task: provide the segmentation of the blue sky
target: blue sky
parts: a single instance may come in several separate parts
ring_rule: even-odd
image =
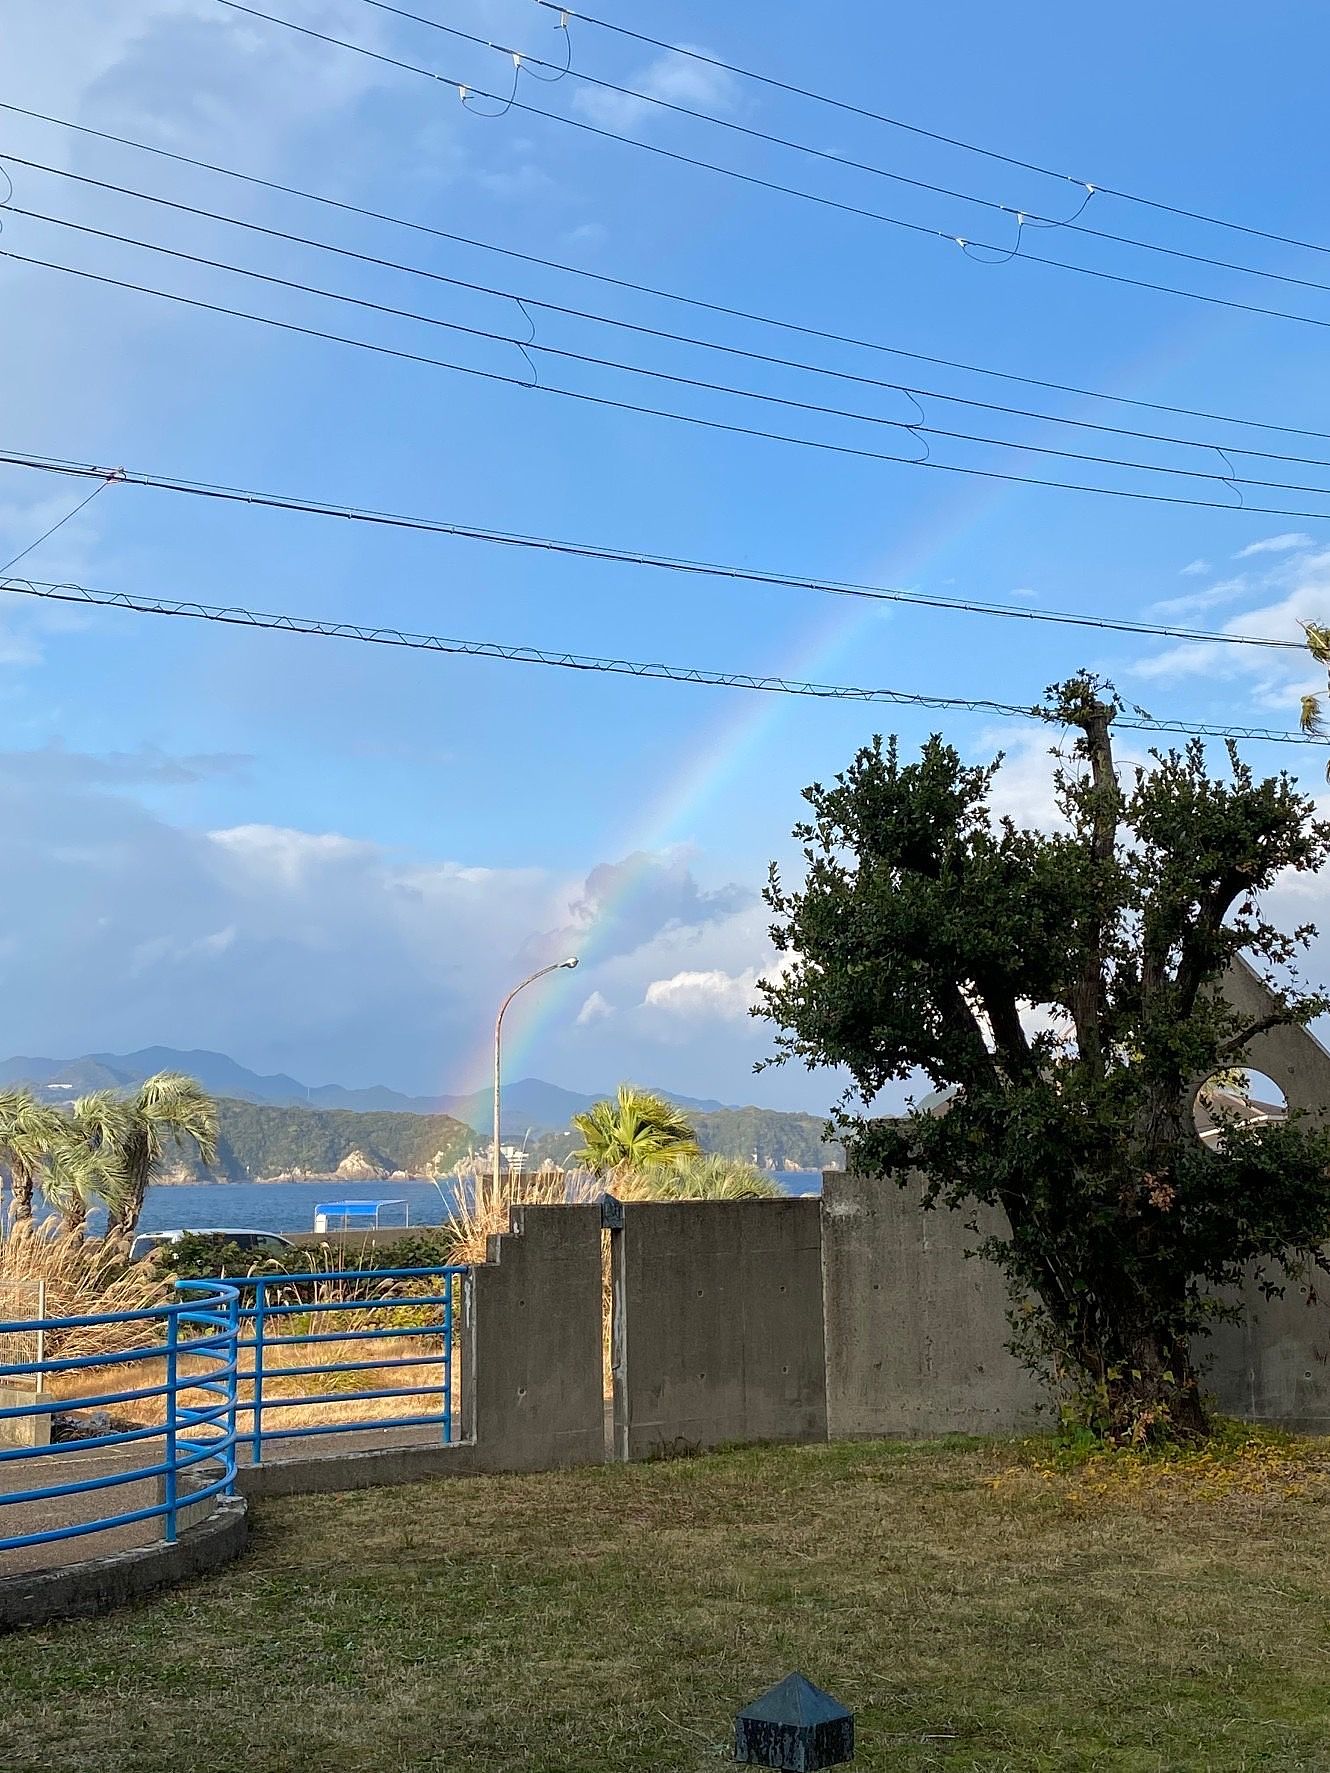
[[[933,716],[433,657],[112,614],[48,610],[0,598],[0,778],[8,834],[0,960],[8,1051],[59,1053],[161,1043],[222,1047],[243,1062],[322,1080],[444,1090],[478,1085],[495,998],[526,968],[567,946],[586,956],[514,1025],[514,1068],[582,1088],[632,1076],[693,1094],[822,1109],[830,1080],[750,1070],[768,1038],[744,1013],[770,953],[758,894],[769,858],[787,859],[802,786],[841,767],[876,727],[916,743],[939,724],[973,757],[1007,747],[1006,805],[1045,817],[1045,735],[976,715]],[[1188,620],[1283,634],[1330,607],[1323,524],[1025,488],[702,431],[323,344],[0,260],[3,446],[598,543],[1014,602],[1136,616],[1174,605]],[[982,266],[955,247],[690,169],[527,115],[473,116],[451,89],[274,29],[207,0],[10,0],[0,32],[0,98],[521,251],[910,349],[1152,401],[1323,427],[1330,339],[1322,328],[1238,313],[1022,262]],[[1286,726],[1309,672],[1299,660],[708,582],[110,487],[23,565],[35,577],[601,654],[1022,701],[1086,663],[1154,712]],[[1322,70],[1330,24],[1312,4],[1267,8],[1259,31],[1218,29],[1213,6],[1084,8],[658,7],[647,16],[604,0],[607,18],[1088,179],[1316,239]],[[317,208],[0,113],[0,149],[530,296],[985,399],[1007,400],[1003,384],[759,329]],[[1067,203],[1048,181],[663,56],[572,21],[574,66],[896,171],[1035,210]],[[516,306],[252,236],[13,166],[14,204],[504,333],[522,332]],[[283,291],[8,215],[0,247],[514,375],[526,370],[514,348]],[[970,236],[1007,225],[999,217],[607,97],[570,80],[521,95],[644,140]],[[538,341],[909,419],[902,397],[651,341],[538,311]],[[510,80],[511,63],[348,0],[271,0],[270,10],[482,86]],[[544,358],[540,375],[598,393],[894,450],[901,432],[782,412]],[[1058,233],[1034,249],[1330,320],[1330,296]],[[1085,216],[1100,227],[1319,280],[1325,258],[1099,198]],[[0,558],[19,551],[87,490],[16,470],[0,475]],[[556,16],[524,0],[416,8],[554,58]],[[931,402],[928,422],[1089,449],[1164,450]],[[1119,472],[934,439],[940,460],[1136,485]],[[1013,405],[1232,439],[1223,428],[1015,388]],[[1316,756],[1258,748],[1258,764],[1291,763],[1322,788]],[[1317,482],[1328,471],[1266,464],[1250,472]],[[1257,446],[1317,455],[1325,446],[1256,436]]]

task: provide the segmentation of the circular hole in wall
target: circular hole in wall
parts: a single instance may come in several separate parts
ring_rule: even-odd
[[[1193,1121],[1203,1142],[1212,1149],[1220,1145],[1227,1126],[1260,1128],[1283,1121],[1288,1111],[1287,1099],[1281,1087],[1267,1075],[1246,1066],[1213,1074],[1199,1089],[1193,1104]]]

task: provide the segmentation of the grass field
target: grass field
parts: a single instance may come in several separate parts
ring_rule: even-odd
[[[1330,1446],[1256,1438],[1228,1453],[1163,1465],[1108,1459],[1062,1469],[1043,1443],[756,1449],[679,1461],[520,1478],[467,1480],[259,1505],[253,1551],[225,1575],[107,1618],[0,1639],[0,1764],[10,1773],[235,1769],[246,1773],[548,1770],[552,1773],[711,1769],[725,1761],[733,1711],[796,1666],[857,1710],[861,1769],[1213,1770],[1330,1769]]]

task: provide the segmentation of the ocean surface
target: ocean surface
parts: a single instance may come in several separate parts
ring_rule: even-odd
[[[347,1200],[403,1200],[407,1205],[384,1208],[379,1222],[384,1228],[409,1223],[434,1226],[443,1222],[451,1198],[449,1182],[438,1186],[426,1180],[355,1184],[320,1182],[232,1183],[156,1187],[149,1190],[140,1222],[141,1231],[226,1229],[305,1233],[313,1231],[315,1209],[319,1204]],[[821,1192],[821,1172],[796,1171],[776,1174],[773,1178],[792,1195],[811,1195]],[[89,1228],[99,1231],[103,1215],[92,1215]]]

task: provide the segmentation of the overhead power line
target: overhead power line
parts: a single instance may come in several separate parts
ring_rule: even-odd
[[[516,110],[680,164],[711,172],[738,182],[956,246],[973,258],[975,249],[996,254],[995,264],[1014,260],[1043,265],[1121,286],[1167,294],[1228,310],[1330,329],[1330,319],[1241,301],[1056,258],[1022,248],[1018,253],[1010,242],[982,240],[913,221],[717,163],[523,101],[514,92],[506,95],[438,71],[233,0],[217,0],[218,4],[245,15],[457,90],[461,98],[476,96],[497,102],[505,111]]]
[[[781,589],[790,589],[1047,624],[1072,626],[1162,639],[1296,651],[1305,650],[1299,640],[1207,630],[1176,624],[1157,624],[1098,614],[1035,609],[996,602],[838,580],[667,555],[340,504],[295,495],[197,481],[125,468],[109,471],[127,485],[207,500],[437,536],[605,563]],[[0,464],[68,478],[105,480],[109,472],[97,465],[0,449]]]
[[[1066,179],[1078,191],[1079,202],[1074,216],[1057,217],[920,178],[784,136],[643,89],[600,78],[572,64],[570,38],[568,60],[562,65],[384,0],[360,0],[368,7],[511,58],[515,67],[514,94],[521,71],[531,66],[549,69],[556,80],[567,76],[590,87],[821,161],[1010,217],[1016,223],[1016,240],[1000,250],[1019,256],[1026,227],[1056,228],[1140,250],[1284,284],[1330,293],[1329,283],[1215,257],[1097,227],[1079,219],[1100,188],[1092,182]]]
[[[109,192],[194,218],[212,221],[265,238],[302,246],[361,264],[390,270],[445,286],[652,339],[703,349],[743,360],[908,396],[916,406],[924,399],[1081,430],[1199,450],[1330,469],[1330,459],[1257,449],[1212,439],[1198,439],[1099,422],[955,394],[917,384],[893,381],[734,345],[704,336],[682,333],[540,298],[527,291],[488,285],[251,220],[27,158],[0,148],[0,167],[22,167],[93,189]],[[195,258],[159,243],[145,241],[19,206],[11,201],[2,207],[12,214],[103,237],[249,276],[264,275],[227,262]],[[933,430],[920,419],[894,421],[877,415],[841,414],[916,432],[1021,448],[1003,439],[973,438],[967,434]],[[446,320],[393,308],[385,311],[455,330],[480,332],[485,338],[506,340],[521,349],[544,349],[533,337],[524,340],[480,329],[459,328]],[[1232,471],[1198,476],[1232,482]],[[353,297],[317,290],[332,299],[355,301]],[[1271,484],[1289,490],[1284,483],[1242,482],[1246,484]]]
[[[977,712],[1063,724],[1045,708],[976,697],[946,696],[884,688],[817,683],[781,677],[604,657],[504,643],[451,638],[327,619],[263,612],[237,606],[215,606],[191,600],[173,600],[36,581],[8,580],[0,582],[0,591],[39,599],[329,638],[340,638],[369,644],[554,667],[592,673],[681,682],[811,698]],[[1296,731],[1155,719],[1139,711],[1123,711],[1116,724],[1135,730],[1238,741],[1267,742],[1326,748],[1330,739]]]
[[[613,371],[692,390],[908,433],[919,439],[931,437],[1155,475],[1330,497],[1330,487],[1304,483],[1291,483],[1237,474],[1218,444],[1189,445],[1212,450],[1224,458],[1224,470],[1178,467],[951,429],[928,424],[921,410],[918,419],[905,420],[683,374],[547,344],[482,327],[478,327],[267,272],[11,204],[8,213],[97,238],[303,294],[473,338],[513,346],[529,361],[532,352],[585,366]],[[881,460],[929,467],[930,457],[914,458],[883,452],[865,452]],[[470,366],[440,359],[419,359],[459,374],[481,374]],[[73,268],[12,253],[5,256],[67,272]],[[522,386],[540,386],[519,376],[497,378]],[[825,447],[818,439],[791,439],[809,447]],[[511,296],[520,307],[523,298]]]
[[[1242,499],[1240,477],[1202,476],[1232,483],[1241,503],[1066,481],[882,451],[691,414],[479,368],[282,319],[2,248],[0,257],[110,287],[146,295],[199,311],[241,319],[291,334],[369,352],[382,357],[571,400],[600,409],[654,417],[722,434],[744,436],[859,460],[900,465],[997,481],[1151,503],[1324,522],[1330,512],[1253,504]],[[610,365],[650,377],[723,392],[745,393],[657,371]],[[1121,468],[1196,478],[1196,471],[1122,462],[1119,458],[1096,458]],[[807,404],[749,391],[747,397],[789,406]],[[1033,445],[1009,444],[1012,448],[1056,455],[1073,453]],[[501,342],[550,351],[503,335],[486,335],[500,337]],[[382,306],[356,298],[335,297],[366,307]],[[921,427],[875,419],[911,432]],[[1330,494],[1328,489],[1289,487],[1293,490]],[[263,274],[248,272],[270,282],[284,281]],[[1249,481],[1245,484],[1279,486],[1284,483]]]
[[[530,253],[278,181],[0,100],[1,110],[171,162],[341,212],[621,290],[825,342],[1108,404],[1325,441],[1330,440],[1330,432],[1268,420],[1142,399],[912,350],[880,340],[867,339],[778,316],[768,315]],[[17,162],[82,180],[87,178],[5,154]]]
[[[770,87],[909,134],[1055,180],[1083,190],[1089,182],[1098,193],[1167,214],[1281,244],[1320,253],[1330,253],[1330,245],[1312,242],[1265,228],[1224,218],[1079,176],[906,121],[828,94],[725,60],[559,4],[557,0],[535,0],[540,7],[652,47]]]

